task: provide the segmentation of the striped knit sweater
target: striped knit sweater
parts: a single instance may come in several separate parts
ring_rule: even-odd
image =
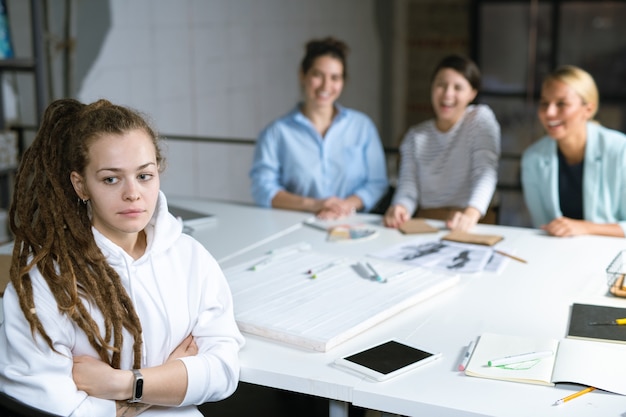
[[[404,137],[400,150],[401,158],[397,188],[391,204],[402,204],[412,214],[417,208],[466,207],[471,206],[477,209],[484,215],[490,203],[496,186],[498,163],[500,152],[500,127],[492,110],[486,105],[469,105],[464,115],[448,132],[440,132],[436,127],[433,119],[421,123],[411,128]]]

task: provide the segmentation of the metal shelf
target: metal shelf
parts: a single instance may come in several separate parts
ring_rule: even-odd
[[[35,87],[35,96],[37,120],[37,125],[41,121],[47,102],[47,97],[45,83],[45,69],[44,52],[42,2],[46,0],[30,0],[31,29],[32,33],[32,58],[20,58],[0,59],[0,76],[5,72],[27,72],[33,74]],[[12,187],[13,175],[15,170],[11,168],[0,169],[0,208],[5,208],[9,205]],[[4,131],[7,128],[4,113],[4,104],[2,94],[0,94],[0,131]],[[18,150],[22,152],[22,146],[18,142]]]
[[[0,71],[8,70],[15,71],[24,71],[31,72],[37,70],[37,65],[35,59],[25,58],[13,58],[11,59],[0,59]]]

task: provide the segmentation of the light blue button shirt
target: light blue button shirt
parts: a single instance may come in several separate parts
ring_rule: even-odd
[[[363,203],[366,212],[381,198],[388,188],[388,184],[384,151],[376,128],[370,118],[363,113],[336,105],[338,112],[324,138],[317,132],[309,119],[301,113],[299,104],[288,114],[274,121],[261,132],[256,143],[253,165],[250,171],[252,197],[258,206],[271,207],[271,202],[277,192],[284,190],[297,195],[320,199],[332,197],[346,198],[352,195],[358,196]]]

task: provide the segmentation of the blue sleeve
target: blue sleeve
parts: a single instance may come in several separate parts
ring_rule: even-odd
[[[367,181],[355,191],[355,195],[359,197],[362,201],[364,206],[364,211],[369,211],[383,196],[388,188],[388,183],[385,153],[377,130],[372,121],[368,118],[366,122],[366,128],[365,130],[367,137],[365,149],[364,148],[367,173]]]
[[[277,192],[284,188],[280,184],[281,170],[279,155],[279,138],[278,129],[270,125],[260,133],[256,143],[252,167],[249,174],[251,181],[251,193],[254,201],[258,206],[265,207],[271,207],[272,200]]]
[[[596,187],[603,183],[607,184],[601,192],[605,195],[595,201],[597,204],[593,214],[608,213],[612,213],[616,222],[621,227],[626,237],[626,171],[624,168],[626,165],[626,136],[620,132],[609,129],[603,129],[606,136],[616,136],[611,138],[611,144],[618,145],[609,147],[605,152],[610,153],[605,159],[607,160],[607,170],[603,175],[604,181],[593,181],[593,186]],[[602,206],[611,204],[611,209],[607,209]],[[583,198],[587,198],[586,194]]]

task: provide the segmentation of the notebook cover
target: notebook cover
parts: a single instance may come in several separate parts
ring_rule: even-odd
[[[414,218],[408,220],[399,227],[399,229],[402,233],[407,234],[430,233],[435,233],[439,231],[439,229],[428,224],[425,219],[418,218]]]
[[[571,310],[569,327],[567,337],[571,338],[588,339],[618,343],[626,343],[626,325],[589,325],[590,322],[599,322],[603,323],[612,321],[621,318],[626,318],[626,308],[574,303]]]
[[[453,231],[446,235],[441,238],[442,240],[446,240],[458,242],[462,243],[479,244],[481,245],[492,246],[504,239],[503,236],[497,235],[493,235],[477,234],[458,231]]]

